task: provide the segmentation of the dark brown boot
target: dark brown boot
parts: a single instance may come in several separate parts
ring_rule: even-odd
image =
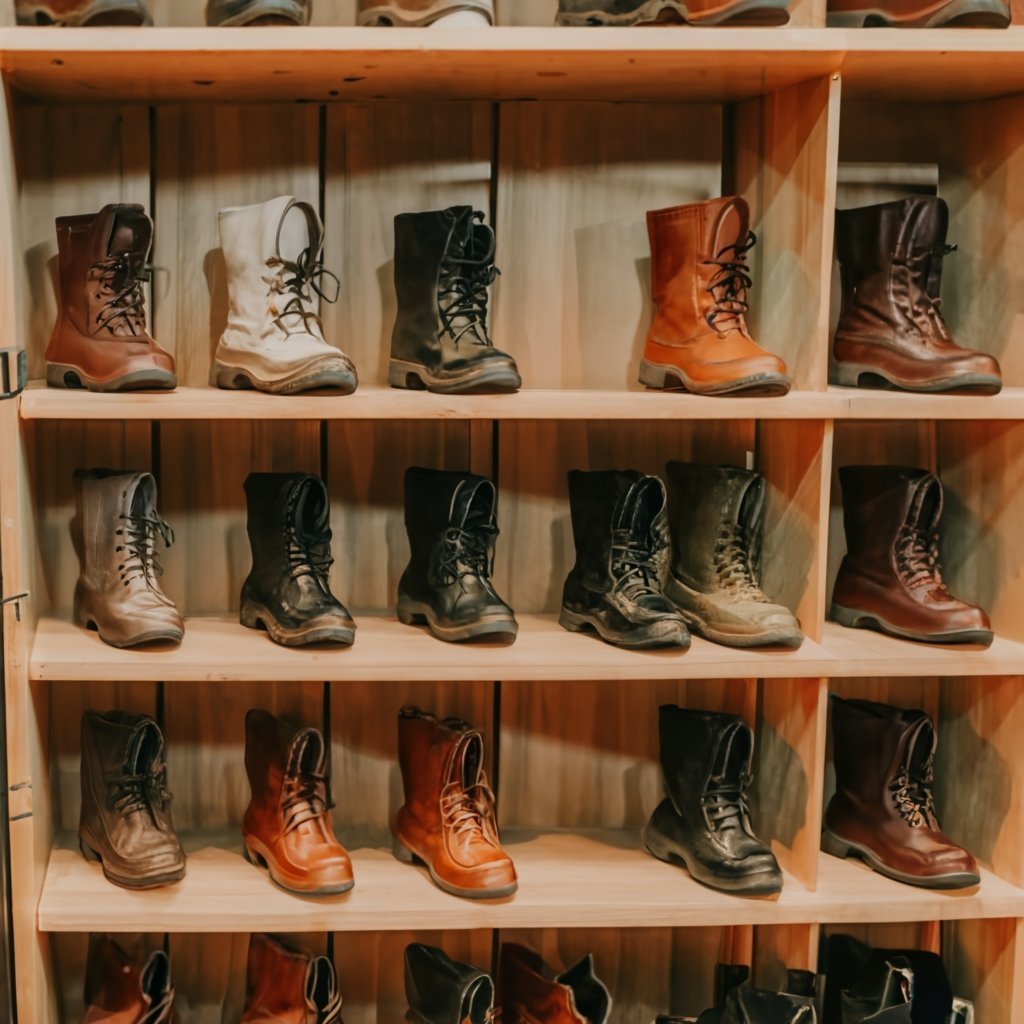
[[[154,951],[140,970],[119,945],[106,935],[94,934],[90,936],[86,974],[83,1024],[169,1024],[173,1017],[174,990],[171,981],[168,957],[162,950]]]
[[[452,960],[441,949],[413,942],[405,949],[405,989],[408,1006],[406,1020],[411,1024],[493,1024],[495,1017],[493,981],[487,973],[471,965]]]
[[[502,1024],[604,1024],[610,1013],[612,1002],[608,989],[594,974],[593,957],[589,954],[568,970],[557,974],[532,950],[514,943],[503,943],[501,951],[498,986],[498,1001],[502,1008]]]
[[[259,1024],[273,1022],[277,1024],[342,1024],[341,1008],[342,1000],[333,961],[323,956],[315,957],[290,949],[267,935],[253,934],[250,939],[248,958],[246,1007],[241,1020],[242,1024]]]

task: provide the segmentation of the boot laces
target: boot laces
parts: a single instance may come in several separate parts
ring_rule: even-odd
[[[297,487],[293,492],[285,512],[284,528],[290,572],[295,580],[304,575],[315,576],[326,588],[330,569],[334,561],[330,554],[330,545],[331,535],[329,527],[312,533],[303,531],[296,522],[295,507],[300,495],[300,491]]]
[[[126,588],[135,580],[144,580],[148,586],[156,587],[156,576],[162,575],[163,569],[156,556],[156,536],[160,535],[166,548],[170,548],[174,541],[173,531],[167,522],[154,509],[151,516],[127,514],[118,517],[127,524],[115,530],[115,534],[124,537],[123,543],[116,545],[115,553],[128,552],[118,567],[121,581]]]
[[[744,316],[750,307],[745,295],[753,283],[746,260],[746,254],[756,243],[756,235],[749,230],[744,241],[723,247],[714,259],[704,260],[703,264],[717,267],[706,290],[712,300],[712,305],[705,315],[706,322],[718,334],[724,334],[731,330],[742,328]],[[724,258],[729,251],[733,254],[731,259]]]
[[[911,273],[914,284],[910,298],[910,314],[915,323],[920,327],[935,326],[943,336],[948,334],[942,312],[942,301],[941,297],[931,295],[927,287],[927,278],[932,260],[941,261],[944,257],[958,250],[957,244],[949,245],[944,244],[926,252],[894,258],[894,263],[907,268]]]
[[[927,585],[945,592],[946,588],[943,581],[939,561],[939,533],[927,531],[915,526],[904,525],[897,537],[896,546],[897,564],[905,584],[912,589]]]
[[[438,566],[439,574],[446,583],[451,583],[464,577],[471,576],[486,580],[490,578],[491,570],[490,540],[500,532],[496,526],[489,524],[477,526],[472,531],[450,526],[445,532]]]
[[[163,811],[172,801],[172,795],[167,785],[167,776],[166,763],[162,761],[155,761],[148,775],[146,789],[147,795],[152,805]]]
[[[446,253],[441,263],[438,297],[438,312],[445,330],[456,346],[468,332],[471,343],[486,346],[492,346],[486,327],[488,288],[500,273],[493,263],[495,244],[493,231],[488,228],[489,243],[487,252],[480,256],[476,255],[474,242],[476,234],[475,225],[471,229],[468,255],[457,256]],[[474,211],[473,221],[482,221],[484,216],[482,212]]]
[[[702,797],[702,805],[713,830],[717,832],[732,828],[742,828],[744,822],[749,815],[749,806],[747,798],[747,791],[752,781],[752,776],[743,773],[738,780],[727,780],[720,778],[712,778]]]
[[[149,264],[133,260],[130,252],[119,252],[92,264],[90,270],[98,272],[99,282],[96,298],[103,300],[103,304],[95,319],[97,329],[104,329],[120,318],[134,337],[146,329],[143,284],[151,280],[153,267]]]
[[[312,303],[314,295],[329,303],[337,303],[340,293],[340,280],[335,274],[324,267],[323,258],[317,259],[311,247],[306,247],[296,261],[291,261],[276,255],[265,260],[266,266],[276,272],[272,275],[262,277],[263,282],[268,285],[269,309],[275,323],[289,336],[294,333],[312,333],[311,324],[322,332],[322,322],[319,314],[305,308],[306,303]],[[298,317],[298,322],[292,330],[284,321],[286,317]],[[333,282],[334,287],[329,295],[324,289],[325,279]],[[287,300],[280,307],[275,296],[281,296]]]
[[[659,579],[660,575],[655,559],[656,551],[639,543],[637,538],[631,536],[628,530],[614,530],[611,557],[611,569],[614,580],[614,590],[623,594],[627,599],[635,601],[641,597],[660,593]]]
[[[749,531],[737,523],[726,523],[721,528],[715,548],[715,563],[718,576],[723,587],[736,597],[767,604],[767,599],[760,588],[755,567],[756,560]]]
[[[898,813],[913,827],[924,827],[939,828],[932,790],[933,778],[933,755],[926,761],[920,777],[912,777],[906,765],[902,766],[900,771],[890,784],[889,788],[894,800]]]
[[[324,773],[312,772],[299,772],[284,775],[282,786],[282,808],[285,832],[290,832],[302,824],[320,817],[329,809],[326,797],[326,779]]]
[[[444,826],[458,838],[464,838],[468,843],[478,839],[496,846],[496,838],[493,834],[493,825],[495,797],[483,775],[480,781],[470,786],[464,786],[457,780],[446,784],[441,795],[441,810]]]
[[[147,800],[150,779],[146,774],[126,772],[115,779],[113,783],[112,805],[115,811],[124,816],[148,810],[149,804]]]

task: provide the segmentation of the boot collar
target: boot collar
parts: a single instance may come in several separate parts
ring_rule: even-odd
[[[405,948],[405,985],[407,1001],[414,1017],[430,1024],[492,1024],[494,1017],[494,984],[489,975],[474,966],[456,961],[439,949],[414,942]]]
[[[529,1019],[568,1019],[580,1024],[604,1024],[611,1007],[611,998],[606,986],[593,974],[593,959],[589,954],[568,970],[556,975],[539,954],[524,946],[514,943],[504,943],[501,949],[500,970],[501,1001],[504,1009],[514,1002],[527,1009],[525,1014],[511,1014]]]
[[[457,529],[471,529],[477,525],[493,525],[495,516],[496,490],[492,482],[484,477],[471,476],[458,482],[452,495],[449,512],[449,524]]]

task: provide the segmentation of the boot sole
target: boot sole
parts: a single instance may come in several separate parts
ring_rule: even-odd
[[[50,24],[70,27],[97,26],[105,24],[130,25],[152,25],[152,20],[147,11],[140,4],[121,0],[97,0],[87,12],[67,17],[56,16],[51,13],[50,4],[44,1],[31,5],[30,14],[18,13],[17,23],[21,25],[43,25]],[[47,20],[43,21],[38,20],[38,14],[43,14]]]
[[[444,17],[455,13],[466,12],[478,13],[490,19],[493,13],[486,5],[469,2],[465,3],[439,2],[434,4],[424,12],[416,14],[404,10],[397,5],[360,13],[357,19],[357,24],[364,26],[401,27],[425,27]]]
[[[479,392],[515,392],[521,388],[522,381],[518,372],[506,364],[482,367],[468,372],[458,379],[434,376],[421,364],[401,360],[391,359],[389,365],[389,386],[402,389],[425,390],[440,394],[459,394]]]
[[[987,374],[972,374],[941,378],[923,383],[904,380],[877,368],[862,364],[842,363],[836,367],[835,382],[838,386],[887,390],[893,389],[916,393],[934,393],[957,392],[966,394],[993,395],[1001,391],[1003,382],[1000,377]]]
[[[337,885],[314,888],[304,888],[294,885],[286,884],[276,877],[270,866],[269,858],[253,845],[252,839],[245,841],[245,851],[246,859],[260,870],[266,871],[268,876],[274,885],[288,893],[310,896],[320,896],[341,895],[351,890],[354,886],[355,882],[354,878]]]
[[[763,373],[723,382],[704,384],[690,380],[682,370],[675,366],[667,366],[642,360],[640,365],[639,382],[649,388],[661,390],[683,390],[694,394],[712,396],[738,395],[772,397],[787,395],[791,388],[791,380],[783,374]]]
[[[91,377],[78,367],[68,364],[46,363],[46,378],[48,386],[57,388],[82,389],[102,393],[112,393],[139,390],[171,390],[177,388],[177,381],[174,373],[157,369],[136,371],[108,380],[101,380]]]
[[[392,851],[396,859],[403,863],[412,864],[419,864],[426,868],[434,884],[444,891],[455,896],[473,899],[493,899],[506,897],[511,895],[518,890],[518,881],[507,886],[491,889],[467,889],[452,885],[438,876],[429,862],[396,837],[392,836]]]
[[[281,626],[264,606],[249,603],[240,610],[240,623],[247,628],[266,631],[272,641],[280,645],[294,647],[320,643],[334,643],[348,646],[353,645],[356,627],[325,627],[290,629]]]
[[[929,16],[903,19],[893,17],[891,13],[879,8],[867,8],[855,11],[828,13],[825,21],[828,27],[891,27],[924,28],[955,24],[964,27],[1007,28],[1011,22],[1010,6],[998,0],[955,0]]]
[[[649,0],[644,5],[635,11],[619,15],[610,14],[598,8],[587,12],[567,13],[560,12],[556,17],[556,24],[562,26],[631,26],[639,23],[652,24],[679,23],[696,26],[701,25],[735,24],[758,25],[782,25],[789,22],[787,0],[742,0],[708,12],[690,15],[687,5],[677,0]]]
[[[99,863],[105,878],[110,882],[122,888],[134,890],[146,890],[164,887],[175,883],[183,879],[186,871],[185,866],[167,874],[141,880],[121,877],[110,871],[101,854],[90,844],[80,837],[79,842],[80,851],[86,860]]]
[[[683,623],[670,623],[668,628],[661,624],[649,626],[641,635],[616,633],[605,629],[596,618],[587,616],[562,608],[559,617],[559,624],[569,632],[594,633],[604,642],[626,649],[647,649],[671,647],[686,649],[690,648],[691,640],[688,631]]]
[[[309,20],[309,9],[291,0],[262,0],[262,2],[253,3],[241,13],[216,23],[210,27],[237,27],[251,25],[306,25]]]
[[[925,878],[906,874],[886,865],[870,850],[862,845],[845,840],[827,829],[822,832],[822,850],[843,860],[853,855],[864,861],[866,865],[876,872],[893,880],[918,887],[932,889],[960,889],[973,887],[979,885],[981,880],[979,875],[963,872]]]
[[[992,642],[994,633],[990,630],[978,629],[926,634],[895,626],[873,613],[849,609],[833,602],[830,609],[829,617],[838,624],[851,628],[863,628],[870,629],[899,638],[929,643],[974,643],[988,647]]]
[[[447,642],[458,642],[496,634],[503,634],[515,638],[518,631],[518,625],[515,619],[502,616],[484,618],[466,626],[456,627],[444,627],[439,624],[431,608],[427,605],[418,602],[400,601],[396,610],[396,616],[401,623],[408,625],[426,625],[434,637]]]
[[[346,395],[355,392],[358,383],[356,375],[350,370],[342,366],[330,366],[320,369],[305,368],[288,377],[271,381],[263,380],[244,368],[217,362],[215,368],[215,382],[217,387],[230,390],[254,390],[274,394],[291,394],[320,389],[335,389]]]
[[[88,614],[76,613],[77,624],[83,628],[97,633],[102,642],[117,649],[124,649],[150,643],[165,642],[180,644],[185,633],[181,630],[154,630],[120,641],[116,641],[106,638],[94,618]]]

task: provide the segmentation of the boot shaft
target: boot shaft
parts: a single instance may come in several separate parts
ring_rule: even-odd
[[[168,1024],[172,1019],[174,994],[167,955],[161,950],[153,952],[140,970],[121,947],[106,935],[94,934],[90,936],[86,973],[83,1024],[98,1024],[102,1021],[116,1021],[120,1024]]]
[[[333,963],[325,956],[314,957],[291,949],[266,935],[253,934],[249,942],[246,1008],[242,1018],[243,1024],[272,1021],[288,1024],[341,1024],[341,996]]]
[[[165,769],[163,737],[155,721],[150,717],[122,711],[101,712],[89,710],[83,713],[81,725],[81,746],[83,762],[101,773],[106,782],[129,775],[153,776],[162,774]]]
[[[307,780],[314,794],[310,799],[318,805],[312,809],[322,813],[326,808],[326,748],[322,734],[315,728],[294,726],[261,709],[252,709],[246,713],[245,765],[252,796],[252,805],[279,810],[286,795],[284,790],[293,788],[298,780]]]
[[[554,974],[539,955],[523,946],[505,942],[501,948],[498,999],[503,1010],[503,1024],[605,1024],[611,1007],[611,999],[607,989],[594,973],[592,956],[588,955],[570,969],[558,975]]]
[[[492,979],[483,971],[473,966],[453,960],[440,949],[413,942],[405,949],[405,989],[409,1010],[408,1019],[430,1024],[490,1024],[494,1009],[494,985]]]

